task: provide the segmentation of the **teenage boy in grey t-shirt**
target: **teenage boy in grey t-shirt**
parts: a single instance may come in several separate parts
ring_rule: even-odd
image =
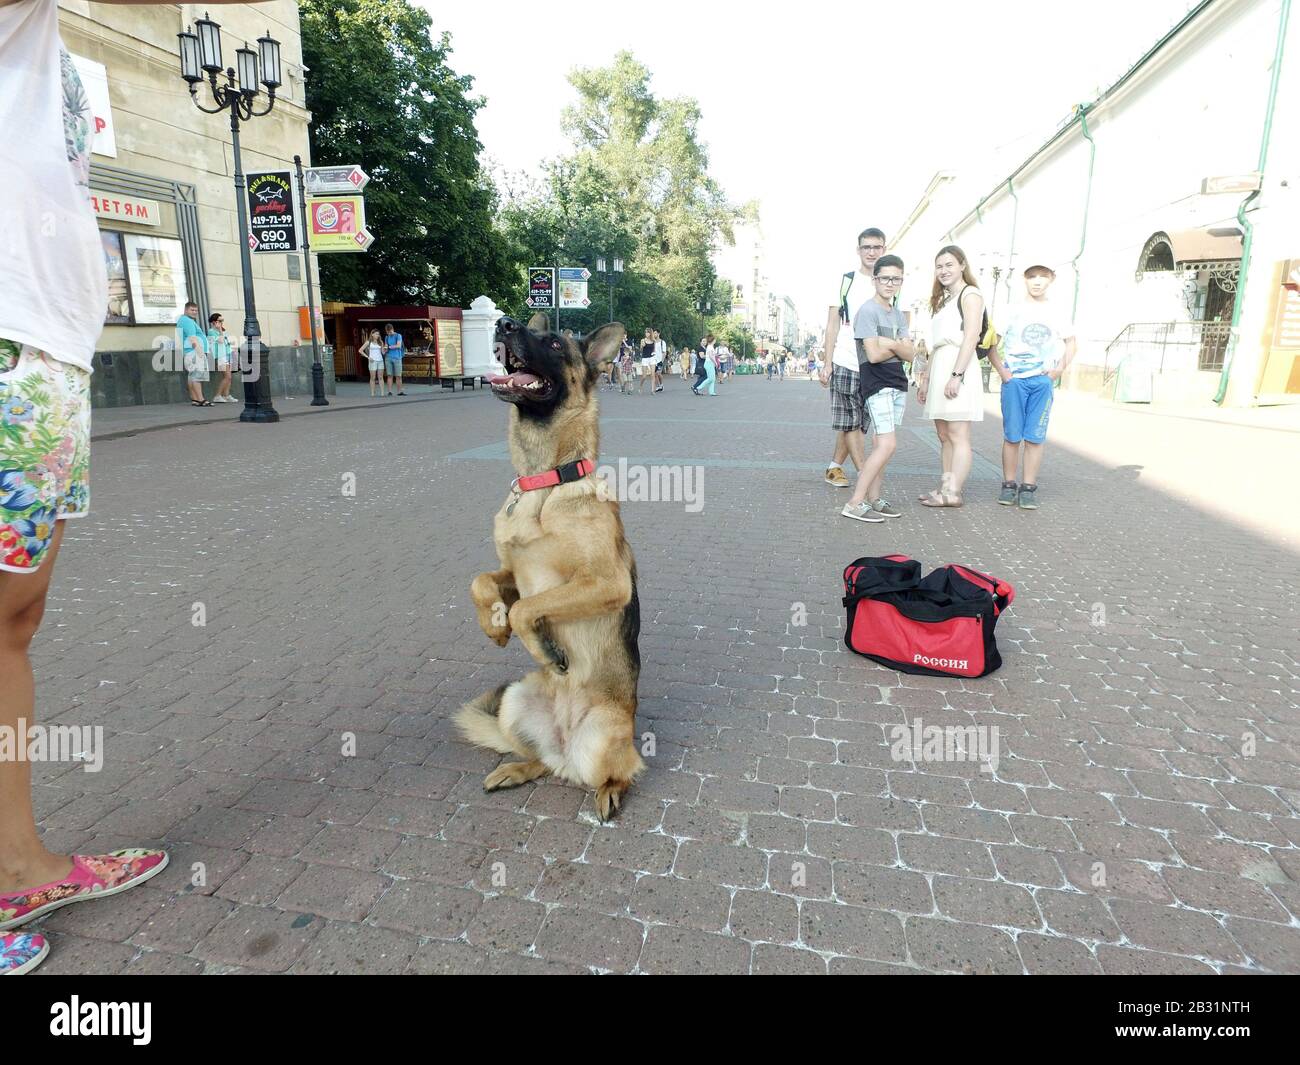
[[[875,296],[862,305],[855,318],[853,331],[859,364],[859,388],[875,437],[874,445],[859,474],[853,495],[841,512],[844,516],[867,522],[879,522],[902,514],[882,497],[884,469],[896,450],[896,430],[901,425],[908,389],[904,363],[911,360],[915,353],[904,316],[894,303],[903,281],[903,261],[896,255],[886,255],[875,261],[873,273]]]

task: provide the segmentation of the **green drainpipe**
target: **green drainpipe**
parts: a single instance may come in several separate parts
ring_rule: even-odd
[[[1248,208],[1261,193],[1276,99],[1282,66],[1282,61],[1290,8],[1290,0],[1282,0],[1278,34],[1257,170],[1260,175],[1261,188],[1251,192],[1241,204],[1237,213],[1237,219],[1243,230],[1242,256],[1233,304],[1228,345],[1218,389],[1213,401],[1221,406],[1227,393],[1232,366],[1238,342],[1238,332],[1253,240],[1253,226],[1246,214]]]
[[[1095,142],[1088,128],[1087,117],[1088,104],[1084,104],[1079,107],[1083,136],[1090,144],[1090,154],[1080,246],[1079,251],[1071,262],[1074,275],[1074,294],[1072,320],[1076,316],[1080,289],[1080,281],[1078,263],[1085,250],[1096,149]]]
[[[1012,268],[1014,254],[1018,216],[1018,195],[1014,188],[1013,179],[1009,177],[1007,181],[1008,190],[1013,200],[1013,214],[1010,244],[1008,255],[1006,276],[1009,295],[1011,290],[1011,281],[1010,277]]]

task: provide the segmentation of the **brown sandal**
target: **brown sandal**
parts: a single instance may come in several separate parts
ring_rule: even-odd
[[[921,501],[922,506],[934,508],[959,508],[963,506],[963,501],[960,493],[943,491],[933,493],[928,498]],[[942,499],[942,502],[934,501]]]

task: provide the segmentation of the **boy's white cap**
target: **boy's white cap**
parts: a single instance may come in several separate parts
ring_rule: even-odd
[[[1033,269],[1045,269],[1055,275],[1056,271],[1047,261],[1041,258],[1029,258],[1020,269],[1021,275],[1023,276]]]

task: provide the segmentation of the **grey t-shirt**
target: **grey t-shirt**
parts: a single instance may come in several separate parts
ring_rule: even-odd
[[[854,335],[859,367],[860,391],[864,399],[885,388],[893,388],[906,392],[908,387],[906,376],[902,362],[895,356],[881,363],[870,363],[863,340],[871,336],[894,340],[907,337],[906,319],[898,308],[882,306],[879,301],[873,298],[862,305],[854,319]]]

